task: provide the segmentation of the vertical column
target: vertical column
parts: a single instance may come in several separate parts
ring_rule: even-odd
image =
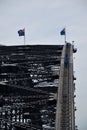
[[[56,118],[56,122],[55,129],[58,130],[74,130],[75,128],[74,110],[74,96],[73,81],[73,52],[72,45],[70,43],[66,43],[66,44],[63,49],[61,63],[60,74],[59,81],[58,92],[57,103]]]
[[[70,51],[70,57],[69,70],[69,78],[70,76],[69,81],[69,88],[70,92],[69,90],[69,96],[70,108],[70,112],[71,118],[70,116],[71,120],[70,119],[71,123],[70,121],[71,125],[71,130],[75,130],[75,118],[74,105],[74,92],[73,79],[73,46],[71,46]]]
[[[57,95],[57,100],[56,113],[55,126],[55,130],[61,130],[61,126],[62,112],[62,100],[63,86],[63,81],[64,67],[64,60],[66,47],[65,45],[63,48],[61,59],[60,71],[59,82],[58,90]]]

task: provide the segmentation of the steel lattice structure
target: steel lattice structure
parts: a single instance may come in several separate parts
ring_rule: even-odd
[[[74,86],[73,65],[73,52],[75,52],[74,46],[69,43],[66,43],[66,45],[40,45],[12,46],[0,46],[0,130],[75,130],[75,115],[74,108],[75,110],[74,103]]]

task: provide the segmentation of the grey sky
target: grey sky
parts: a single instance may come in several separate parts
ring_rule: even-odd
[[[74,58],[75,66],[74,64],[75,76],[77,77],[76,86],[76,96],[77,94],[76,103],[77,109],[78,109],[76,113],[76,122],[79,127],[79,130],[86,130],[87,128],[87,112],[86,114],[87,108],[87,86],[86,88],[87,80],[86,74],[87,72],[87,56],[86,58],[87,50],[87,1],[85,0],[0,0],[0,44],[9,45],[23,45],[23,37],[19,37],[17,32],[20,28],[21,29],[25,28],[26,38],[26,44],[64,44],[64,37],[60,35],[60,31],[65,27],[66,27],[67,41],[72,42],[74,39],[75,43],[75,47],[76,46],[78,50],[77,54],[74,54],[75,60]]]

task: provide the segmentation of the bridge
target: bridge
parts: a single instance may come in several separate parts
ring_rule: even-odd
[[[76,50],[72,44],[68,43],[64,44],[66,45],[37,45],[15,46],[0,46],[0,130],[76,130],[75,123],[75,111],[76,109],[74,103],[74,97],[75,85],[74,81],[75,79],[73,71],[73,55],[76,51]]]

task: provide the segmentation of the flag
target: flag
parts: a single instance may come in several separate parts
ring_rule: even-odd
[[[60,33],[60,35],[65,35],[66,31],[65,33],[65,27]]]
[[[25,36],[25,29],[22,29],[18,31],[19,36]]]

